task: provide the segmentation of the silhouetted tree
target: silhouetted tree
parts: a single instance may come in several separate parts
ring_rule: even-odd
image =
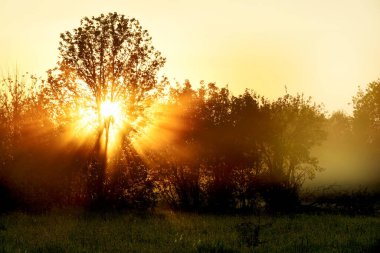
[[[311,156],[310,152],[312,147],[321,143],[325,137],[326,134],[323,128],[325,117],[320,106],[313,104],[310,98],[306,100],[302,95],[292,96],[287,94],[270,105],[270,123],[266,132],[268,142],[264,150],[266,166],[268,167],[269,174],[273,180],[283,182],[290,186],[302,183],[306,177],[313,177],[315,172],[320,170],[317,159]]]
[[[231,119],[233,127],[230,135],[233,136],[233,141],[231,144],[231,154],[233,154],[233,161],[236,167],[234,171],[234,195],[236,199],[236,204],[237,208],[242,209],[251,210],[258,207],[259,203],[258,188],[261,175],[266,172],[263,159],[264,157],[261,148],[264,144],[266,135],[267,126],[269,119],[269,113],[265,99],[259,96],[250,90],[246,90],[243,94],[236,97],[232,97],[231,106]]]
[[[294,207],[298,201],[298,189],[302,184],[306,178],[313,178],[316,172],[321,170],[317,158],[311,155],[311,148],[321,143],[325,136],[324,123],[325,117],[321,107],[311,102],[311,98],[307,99],[300,95],[294,96],[288,94],[269,104],[269,122],[266,123],[265,140],[261,150],[263,156],[264,166],[267,170],[266,177],[267,184],[265,184],[262,193],[267,202],[269,208],[276,210]]]
[[[151,173],[156,182],[156,186],[160,193],[161,197],[169,203],[173,208],[177,208],[189,210],[199,209],[202,204],[201,177],[201,167],[200,146],[198,134],[200,121],[201,117],[200,110],[202,103],[199,92],[193,89],[189,81],[185,81],[184,85],[178,85],[178,87],[170,89],[169,97],[167,101],[163,106],[162,113],[157,115],[158,126],[157,132],[153,132],[153,136],[165,135],[169,136],[173,135],[173,138],[160,138],[158,147],[146,147],[150,161]]]
[[[246,209],[258,207],[260,195],[274,208],[292,205],[298,200],[298,189],[306,177],[311,177],[320,169],[317,159],[310,154],[311,149],[324,139],[324,115],[320,107],[302,97],[286,95],[272,103],[248,90],[243,94],[237,97],[232,96],[227,88],[218,88],[213,82],[195,91],[187,80],[184,85],[172,91],[169,97],[169,103],[164,111],[175,111],[174,119],[167,120],[182,126],[174,129],[176,137],[151,153],[154,158],[153,174],[162,195],[174,206],[187,209],[223,211],[237,208]]]
[[[42,92],[44,86],[44,82],[35,77],[20,76],[16,74],[15,77],[8,77],[0,81],[1,86],[0,91],[0,126],[1,130],[0,137],[0,180],[4,188],[10,193],[12,198],[7,200],[12,200],[14,205],[28,207],[37,202],[42,206],[53,199],[59,199],[58,195],[52,196],[47,189],[51,189],[58,185],[58,181],[63,182],[66,174],[62,175],[55,169],[46,170],[54,156],[52,150],[56,149],[52,146],[54,137],[54,130],[48,113],[46,101]],[[52,180],[57,177],[61,180]],[[1,200],[7,199],[4,195]],[[64,192],[63,187],[59,192]]]
[[[134,122],[142,113],[147,106],[146,101],[158,87],[157,82],[157,72],[163,65],[165,60],[157,50],[152,45],[151,38],[146,30],[144,30],[136,19],[130,19],[116,13],[110,13],[99,17],[83,18],[79,27],[71,32],[62,33],[59,49],[60,55],[58,66],[48,72],[48,81],[51,86],[51,94],[64,118],[70,121],[70,117],[66,115],[67,111],[72,111],[79,108],[92,108],[96,111],[98,119],[97,137],[95,138],[94,159],[90,165],[93,183],[92,198],[97,202],[101,202],[104,197],[104,185],[106,181],[106,159],[109,128],[112,121],[101,118],[101,107],[103,102],[108,101],[112,102],[117,101],[121,102],[123,106],[123,114],[127,116],[129,123]],[[106,139],[104,149],[99,142],[103,135]],[[125,127],[125,135],[127,138],[131,129],[130,125]],[[68,107],[70,110],[61,110]]]
[[[208,182],[205,187],[205,194],[207,198],[207,206],[215,211],[227,210],[235,207],[234,192],[234,172],[240,161],[240,156],[243,152],[236,141],[234,133],[233,124],[231,120],[231,96],[228,88],[218,88],[214,83],[210,83],[207,87],[200,89],[203,103],[200,108],[200,121],[197,138],[201,148],[200,155],[204,173],[203,176]]]

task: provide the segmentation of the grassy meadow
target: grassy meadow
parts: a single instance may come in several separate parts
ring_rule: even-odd
[[[252,216],[203,215],[171,212],[157,212],[153,214],[128,213],[124,214],[107,214],[103,215],[74,212],[64,212],[60,211],[47,214],[37,214],[13,213],[0,216],[0,252],[303,252],[379,252],[380,246],[380,221],[378,217],[360,216],[322,215],[269,216],[260,217]],[[255,230],[259,224],[259,231]]]

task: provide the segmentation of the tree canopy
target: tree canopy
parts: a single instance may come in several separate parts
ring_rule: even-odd
[[[88,137],[94,140],[93,154],[88,164],[88,170],[90,175],[92,198],[97,202],[104,202],[107,185],[107,177],[106,172],[109,162],[110,140],[114,139],[114,149],[119,153],[118,158],[130,153],[125,145],[130,145],[129,135],[135,122],[149,106],[149,98],[157,92],[158,88],[157,72],[164,65],[165,61],[160,52],[152,46],[152,40],[147,31],[143,29],[138,20],[113,13],[90,18],[86,17],[82,19],[78,28],[61,34],[59,48],[59,59],[57,67],[48,71],[48,80],[51,99],[55,101],[58,117],[69,122],[81,122],[82,128],[94,127]],[[139,174],[146,178],[146,173]],[[109,135],[113,130],[113,136]]]
[[[62,33],[60,37],[58,66],[49,71],[49,81],[53,86],[54,90],[65,103],[69,102],[76,103],[80,101],[86,106],[93,106],[100,115],[101,104],[106,101],[122,101],[126,108],[125,112],[135,114],[144,107],[140,103],[157,84],[157,73],[164,64],[166,59],[152,45],[152,40],[147,31],[143,29],[138,20],[113,13],[90,18],[86,17],[82,19],[78,28]]]
[[[380,81],[376,81],[371,83],[367,86],[365,90],[359,90],[358,94],[353,98],[354,106],[354,125],[357,130],[362,133],[362,137],[368,142],[380,148]]]

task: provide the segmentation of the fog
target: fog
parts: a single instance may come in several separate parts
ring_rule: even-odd
[[[319,146],[314,148],[312,152],[314,156],[316,156],[319,161],[319,165],[323,168],[323,171],[317,173],[314,179],[305,181],[305,187],[311,187],[334,186],[344,189],[350,189],[365,188],[369,189],[378,188],[380,185],[380,168],[376,154],[376,150],[372,149],[363,142],[359,140],[354,140],[348,137],[336,139],[330,133],[325,141]]]

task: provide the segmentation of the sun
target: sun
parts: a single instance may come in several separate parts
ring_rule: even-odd
[[[99,140],[101,145],[104,149],[103,151],[109,156],[116,152],[121,140],[122,140],[124,131],[127,126],[127,113],[123,109],[122,102],[106,100],[101,103],[99,107],[93,106],[81,106],[76,110],[73,113],[76,119],[72,123],[73,130],[72,133],[81,143],[85,143],[97,134],[94,133],[99,133],[100,138]]]
[[[105,121],[109,120],[114,123],[119,123],[121,119],[121,105],[117,102],[105,101],[101,104],[100,109],[100,113],[103,120]]]

